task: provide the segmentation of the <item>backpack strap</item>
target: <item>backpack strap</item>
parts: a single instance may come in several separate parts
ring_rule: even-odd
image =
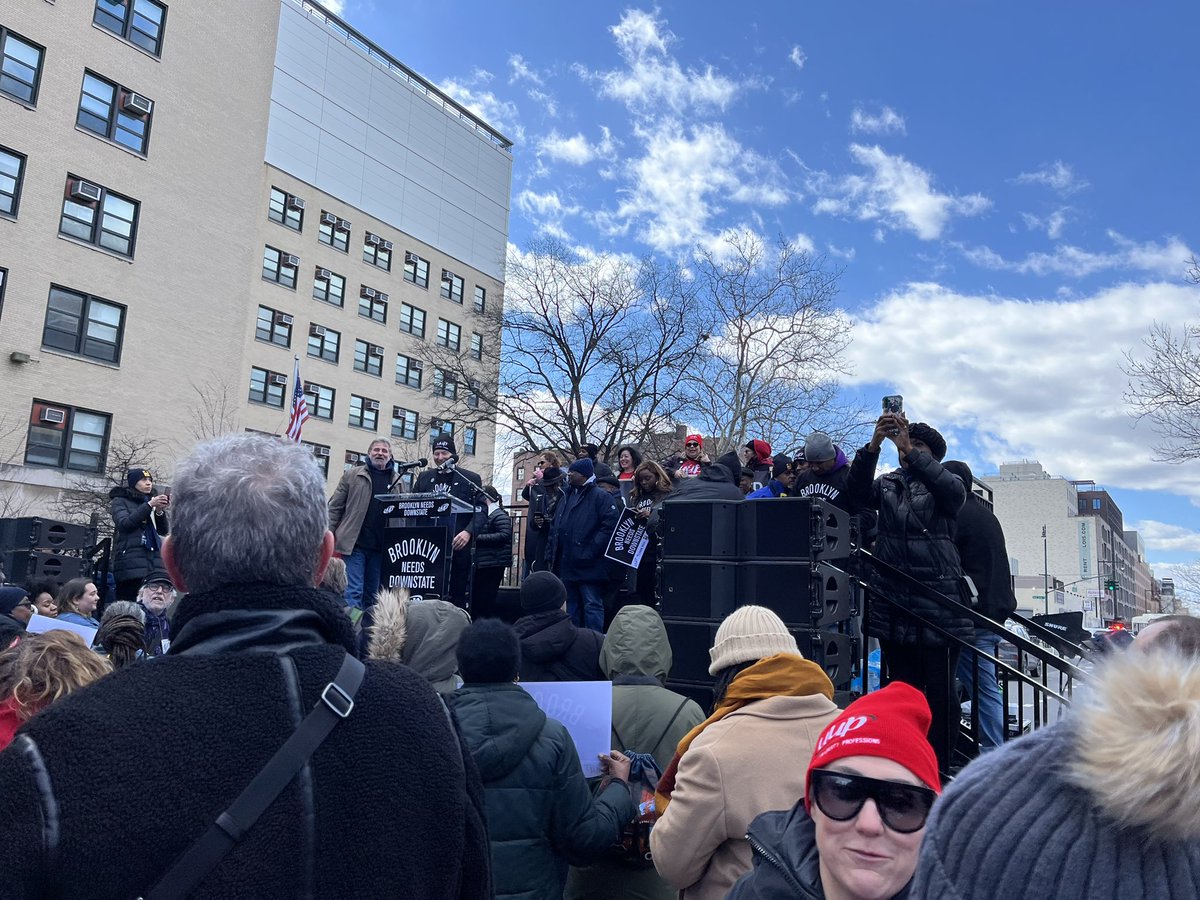
[[[226,810],[222,812],[208,829],[171,867],[145,896],[146,900],[173,900],[187,897],[220,862],[289,784],[336,725],[349,716],[354,707],[354,698],[365,673],[364,664],[347,652],[335,679],[326,686],[314,708]]]

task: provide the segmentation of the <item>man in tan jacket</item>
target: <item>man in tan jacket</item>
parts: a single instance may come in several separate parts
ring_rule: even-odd
[[[658,802],[661,816],[651,833],[653,860],[659,875],[680,890],[683,900],[716,900],[724,898],[738,878],[752,867],[752,853],[745,837],[749,824],[760,812],[791,807],[804,793],[805,765],[822,730],[837,716],[832,684],[820,666],[803,658],[792,635],[776,614],[760,606],[743,606],[721,624],[710,652],[710,674],[717,676],[715,712],[680,742],[679,750],[660,783]]]
[[[347,577],[345,600],[351,607],[370,608],[379,587],[383,548],[383,525],[382,506],[373,495],[395,492],[400,479],[393,460],[390,442],[382,438],[371,442],[368,451],[369,464],[351,468],[344,474],[328,503],[329,527],[335,537],[335,551],[345,560]]]

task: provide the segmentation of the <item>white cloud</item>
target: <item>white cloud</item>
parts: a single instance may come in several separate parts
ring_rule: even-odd
[[[850,129],[852,133],[884,134],[893,133],[906,134],[906,120],[887,105],[876,115],[871,115],[860,107],[856,107],[851,113]]]
[[[951,218],[975,216],[988,209],[992,201],[980,194],[957,195],[938,192],[933,186],[933,178],[928,172],[899,155],[890,155],[877,145],[869,146],[852,144],[849,149],[854,160],[868,170],[867,174],[834,179],[822,172],[810,177],[809,187],[819,198],[814,205],[813,212],[843,215],[851,214],[864,221],[875,221],[890,229],[910,231],[923,240],[939,239]]]
[[[519,117],[516,105],[510,101],[501,99],[493,92],[482,87],[492,79],[492,74],[477,68],[469,82],[462,82],[452,79],[441,84],[441,89],[447,94],[492,126],[516,141],[524,140],[524,131],[519,122]]]
[[[521,54],[510,54],[508,61],[510,72],[509,80],[510,84],[523,80],[527,81],[539,87],[545,85],[542,77],[534,70],[529,67]]]
[[[789,60],[799,69],[803,69],[807,60],[807,56],[799,45],[794,45],[789,54]]]
[[[552,160],[580,166],[585,165],[597,159],[610,159],[615,149],[615,145],[611,133],[607,127],[601,127],[601,140],[595,144],[590,143],[581,132],[569,137],[565,137],[553,131],[539,142],[539,153]]]
[[[345,0],[323,0],[323,6],[330,12],[339,17],[344,17],[345,6],[346,4]]]
[[[1043,276],[1056,275],[1080,278],[1108,270],[1144,272],[1169,278],[1180,276],[1193,251],[1177,237],[1168,237],[1161,243],[1150,241],[1139,243],[1130,240],[1110,229],[1106,234],[1115,246],[1107,252],[1089,251],[1073,245],[1058,245],[1051,253],[1041,252],[1030,253],[1022,260],[1008,260],[987,246],[968,247],[956,244],[966,259],[982,268]]]
[[[1141,520],[1130,526],[1140,534],[1148,551],[1165,552],[1180,552],[1200,554],[1200,532],[1185,527],[1152,520]]]
[[[542,233],[567,242],[571,237],[565,227],[566,220],[579,214],[581,208],[577,205],[565,203],[556,191],[549,191],[542,193],[527,189],[520,192],[515,199],[515,204],[524,216]]]
[[[1014,180],[1019,184],[1035,184],[1047,186],[1062,194],[1073,194],[1090,186],[1087,181],[1076,176],[1071,167],[1060,160],[1053,163],[1045,165],[1033,172],[1019,174]]]
[[[1149,449],[1156,441],[1148,423],[1132,420],[1122,399],[1126,383],[1121,367],[1124,350],[1138,345],[1154,320],[1178,321],[1194,315],[1200,290],[1177,283],[1123,284],[1075,301],[1035,301],[962,294],[936,284],[912,284],[893,293],[856,318],[848,361],[854,371],[847,382],[902,394],[910,416],[942,428],[974,432],[976,447],[993,464],[1019,458],[1038,458],[1049,473],[1065,477],[1094,479],[1110,487],[1172,491],[1200,501],[1200,467],[1151,462]]]
[[[527,93],[529,98],[542,107],[544,113],[548,116],[552,118],[556,117],[558,113],[557,101],[550,95],[540,90],[534,89],[530,89]]]
[[[1059,239],[1068,221],[1068,215],[1071,211],[1069,207],[1061,207],[1043,218],[1029,213],[1021,213],[1022,219],[1029,230],[1045,231],[1049,239],[1054,240]]]

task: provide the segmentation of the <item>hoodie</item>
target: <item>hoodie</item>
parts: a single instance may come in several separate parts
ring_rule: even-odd
[[[828,473],[818,474],[805,470],[800,473],[790,495],[797,497],[815,497],[826,500],[847,512],[855,512],[855,506],[851,503],[847,489],[847,481],[849,474],[848,459],[840,447],[835,447],[835,459],[834,466]]]
[[[374,610],[368,650],[369,659],[388,659],[404,663],[426,679],[437,692],[444,694],[458,688],[456,651],[459,637],[470,623],[470,617],[465,611],[448,601],[436,600],[410,601],[405,590],[380,590]]]
[[[738,456],[734,451],[723,455],[714,463],[705,468],[698,477],[679,482],[666,501],[687,499],[692,500],[702,499],[739,500],[746,499],[738,486],[742,466]]]
[[[604,680],[597,665],[603,637],[599,632],[576,626],[564,610],[555,609],[524,616],[513,625],[521,641],[520,677],[523,682]]]
[[[968,765],[935,804],[926,829],[911,893],[927,900],[1031,900],[1049,897],[1071,900],[1141,897],[1195,898],[1200,880],[1200,773],[1196,748],[1200,746],[1200,660],[1184,658],[1168,650],[1132,650],[1113,658],[1098,669],[1093,687],[1064,721],[1008,743]]]

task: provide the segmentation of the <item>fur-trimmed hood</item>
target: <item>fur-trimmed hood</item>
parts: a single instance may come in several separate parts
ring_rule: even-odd
[[[1143,826],[1160,838],[1194,840],[1200,837],[1200,660],[1187,660],[1166,650],[1131,651],[1118,655],[1097,671],[1097,677],[1075,709],[1073,727],[1076,755],[1067,772],[1068,780],[1087,791],[1106,815],[1124,826]]]
[[[458,686],[456,648],[461,633],[470,623],[470,617],[464,610],[447,601],[437,600],[410,601],[407,590],[384,589],[379,591],[374,609],[368,649],[368,658],[402,662],[427,679],[436,690],[443,693],[451,692]]]

